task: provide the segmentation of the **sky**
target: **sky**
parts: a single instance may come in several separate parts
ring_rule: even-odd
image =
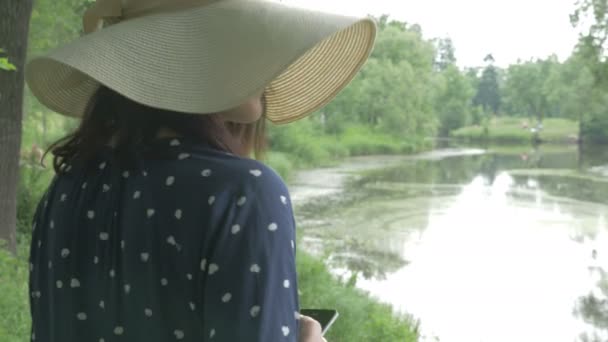
[[[462,67],[484,65],[483,59],[488,53],[492,53],[498,66],[502,66],[517,63],[518,59],[525,60],[546,57],[555,53],[562,62],[570,55],[576,43],[578,34],[570,25],[569,16],[574,10],[574,0],[283,0],[284,3],[331,12],[356,16],[389,14],[391,18],[412,24],[417,23],[422,27],[423,35],[428,39],[436,37],[450,37],[455,44],[457,63]]]

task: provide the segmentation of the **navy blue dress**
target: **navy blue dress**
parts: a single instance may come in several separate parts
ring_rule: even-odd
[[[182,341],[250,341],[255,342],[296,341],[299,330],[299,307],[295,261],[295,225],[289,193],[282,179],[271,169],[259,162],[216,150],[206,145],[175,139],[161,139],[145,148],[157,152],[157,157],[140,158],[138,168],[121,169],[109,149],[102,152],[87,173],[83,166],[70,165],[55,178],[39,205],[35,216],[30,254],[30,306],[32,317],[32,340],[45,342]]]

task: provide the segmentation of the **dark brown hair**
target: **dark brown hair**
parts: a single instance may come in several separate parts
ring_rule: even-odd
[[[52,144],[46,152],[53,154],[53,167],[58,173],[71,162],[78,161],[85,164],[96,157],[97,153],[111,142],[118,160],[127,168],[131,167],[130,152],[140,146],[144,146],[156,139],[159,132],[162,128],[168,129],[189,140],[207,144],[219,150],[232,153],[246,158],[253,154],[257,158],[262,158],[267,145],[265,119],[263,118],[252,124],[222,123],[215,114],[189,114],[150,107],[136,102],[105,86],[101,86],[91,99],[79,126],[74,132]]]

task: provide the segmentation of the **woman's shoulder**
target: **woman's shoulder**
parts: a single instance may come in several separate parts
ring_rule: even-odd
[[[287,187],[283,179],[273,168],[261,161],[249,158],[242,157],[221,151],[205,149],[205,150],[196,149],[188,152],[190,154],[184,154],[180,157],[190,160],[190,166],[200,170],[200,175],[204,178],[214,180],[227,182],[238,188],[261,188],[265,189],[274,188],[286,192]]]

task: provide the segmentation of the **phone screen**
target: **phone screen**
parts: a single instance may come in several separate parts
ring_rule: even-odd
[[[320,323],[322,328],[322,334],[324,335],[339,316],[338,312],[336,310],[326,309],[303,309],[299,311],[303,315],[308,316],[314,319]]]

